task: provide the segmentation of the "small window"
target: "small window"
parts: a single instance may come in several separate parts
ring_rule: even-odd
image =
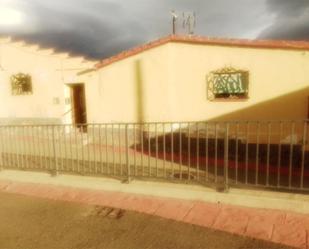
[[[211,72],[207,80],[208,86],[208,98],[212,100],[219,99],[248,99],[248,93],[249,75],[248,71],[240,70],[236,70],[232,68],[226,68]]]
[[[32,94],[32,85],[31,76],[27,74],[19,73],[14,75],[13,76],[12,74],[11,79],[12,95],[27,95]]]

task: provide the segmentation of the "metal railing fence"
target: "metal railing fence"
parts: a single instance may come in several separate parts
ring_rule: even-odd
[[[292,120],[290,121],[248,121],[214,122],[173,122],[151,123],[129,123],[64,125],[26,125],[0,126],[0,168],[9,169],[48,171],[55,173],[66,173],[88,175],[101,175],[117,177],[129,180],[136,178],[144,178],[161,179],[169,181],[175,180],[195,183],[212,184],[226,188],[230,186],[248,186],[278,189],[309,191],[309,139],[308,134],[309,120]]]

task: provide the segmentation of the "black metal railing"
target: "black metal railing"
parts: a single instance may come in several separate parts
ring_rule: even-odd
[[[99,124],[61,125],[28,125],[0,126],[0,168],[5,169],[14,169],[48,171],[55,173],[68,173],[88,175],[103,175],[117,177],[129,180],[136,178],[146,178],[207,184],[212,184],[226,188],[233,186],[259,187],[286,190],[294,190],[309,191],[309,139],[308,134],[309,120],[292,120],[290,121],[247,121],[213,122],[176,122]]]

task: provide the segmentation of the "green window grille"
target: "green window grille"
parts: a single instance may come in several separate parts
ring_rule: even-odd
[[[236,70],[231,68],[223,68],[225,69],[218,70],[211,73],[208,79],[208,95],[213,99],[237,98],[235,99],[243,98],[248,98],[248,94],[249,74],[247,71],[240,70]]]

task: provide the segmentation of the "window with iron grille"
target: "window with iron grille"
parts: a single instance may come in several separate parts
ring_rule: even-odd
[[[32,94],[32,83],[31,76],[27,74],[19,73],[14,75],[13,76],[12,74],[11,79],[12,95],[27,95]]]
[[[221,99],[244,99],[248,98],[249,75],[248,71],[241,70],[237,70],[232,68],[224,68],[219,70],[214,71],[209,74],[207,79],[208,87],[208,97],[210,100]]]

